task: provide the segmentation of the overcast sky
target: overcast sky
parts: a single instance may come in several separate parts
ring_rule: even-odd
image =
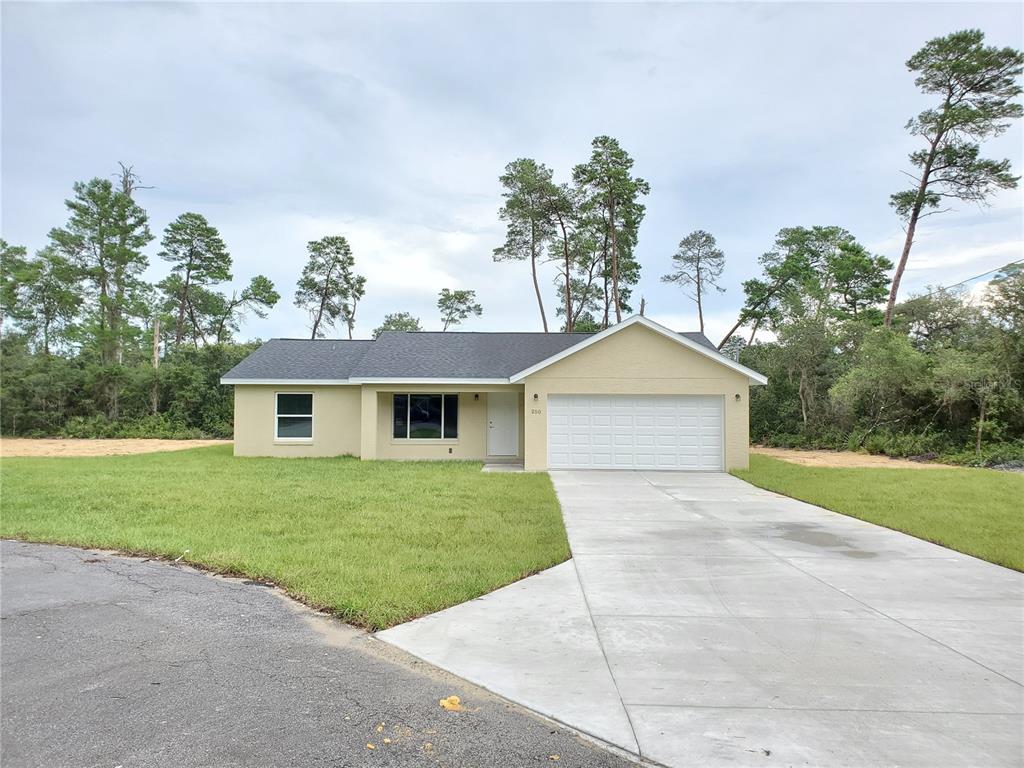
[[[725,293],[710,298],[707,334],[717,341],[742,304],[741,281],[756,274],[756,260],[782,226],[843,225],[875,252],[897,259],[903,235],[887,197],[906,185],[907,153],[919,145],[902,130],[906,120],[931,103],[918,93],[903,62],[928,39],[965,27],[980,27],[991,44],[1023,46],[1021,4],[677,4],[673,5],[419,4],[64,4],[3,2],[2,12],[2,237],[35,250],[45,244],[47,230],[67,220],[63,204],[75,181],[114,173],[118,161],[131,163],[150,189],[137,193],[157,238],[149,248],[153,281],[166,273],[157,255],[160,232],[178,213],[197,210],[219,228],[234,258],[236,285],[259,272],[272,278],[283,298],[266,320],[249,318],[242,337],[306,336],[307,316],[291,304],[307,241],[330,234],[347,235],[368,285],[356,332],[365,337],[387,312],[408,310],[436,329],[436,293],[443,287],[475,289],[486,312],[464,330],[540,330],[540,322],[526,264],[492,263],[491,250],[503,242],[499,177],[507,161],[533,156],[567,180],[573,165],[587,159],[594,135],[616,136],[635,159],[635,171],[652,185],[637,247],[649,315],[681,331],[697,327],[695,309],[676,287],[658,283],[680,238],[697,227],[713,232],[726,254]],[[904,281],[904,294],[931,284],[950,284],[1023,256],[1022,193],[1002,193],[988,209],[959,203],[955,212],[925,219]],[[1022,133],[1019,125],[984,148],[987,156],[1009,157],[1021,173]],[[549,315],[554,315],[553,271],[545,275]]]

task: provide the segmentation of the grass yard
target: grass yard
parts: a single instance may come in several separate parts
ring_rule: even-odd
[[[547,474],[481,473],[477,462],[364,462],[350,458],[293,460],[233,457],[230,445],[169,453],[81,458],[5,458],[0,465],[2,496],[0,536],[158,555],[256,579],[272,581],[312,606],[332,611],[346,621],[373,629],[382,628],[471,599],[569,558],[569,549],[556,497]]]
[[[936,469],[927,471],[889,468],[826,468],[802,466],[752,453],[749,470],[735,470],[734,475],[757,486],[918,537],[997,564],[1024,571],[1024,474],[978,469]]]

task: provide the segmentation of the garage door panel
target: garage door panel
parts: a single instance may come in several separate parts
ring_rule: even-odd
[[[548,402],[549,467],[553,468],[722,470],[723,399],[715,396],[624,396],[550,395]]]

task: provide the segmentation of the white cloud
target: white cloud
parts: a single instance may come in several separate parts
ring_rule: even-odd
[[[950,267],[975,266],[983,267],[994,263],[1000,266],[1024,256],[1024,240],[1012,240],[967,247],[945,244],[939,247],[923,248],[912,252],[912,257],[907,266],[907,272],[924,272],[935,273],[940,271],[947,274]]]

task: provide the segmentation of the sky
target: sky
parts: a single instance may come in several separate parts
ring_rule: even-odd
[[[1017,3],[576,4],[2,3],[0,233],[10,243],[40,249],[50,229],[67,221],[64,205],[75,181],[114,174],[119,161],[131,165],[149,188],[136,193],[153,229],[148,279],[160,280],[168,267],[157,256],[161,231],[181,212],[198,211],[219,229],[234,259],[234,288],[258,273],[271,277],[283,298],[265,319],[248,317],[241,338],[307,337],[310,318],[291,301],[309,240],[340,233],[348,238],[368,288],[357,314],[356,336],[366,338],[388,312],[409,311],[428,329],[439,329],[436,296],[443,287],[475,290],[485,314],[464,323],[463,330],[541,330],[528,265],[492,262],[492,250],[504,242],[499,177],[508,161],[527,156],[551,166],[560,182],[589,157],[592,137],[605,134],[618,138],[651,188],[637,249],[648,316],[679,331],[697,328],[696,308],[677,286],[660,283],[680,239],[697,228],[713,233],[727,257],[722,293],[710,295],[705,310],[706,333],[716,342],[732,324],[743,301],[741,282],[757,274],[757,261],[783,226],[840,225],[872,250],[897,260],[904,232],[887,199],[906,186],[907,154],[920,146],[903,125],[933,101],[918,92],[903,62],[929,39],[966,27],[981,28],[991,44],[1024,47],[1024,6]],[[955,283],[1024,256],[1024,198],[1020,189],[999,193],[987,207],[964,203],[921,224],[900,295]],[[1017,174],[1023,165],[1020,124],[983,147],[985,156],[1010,159]],[[554,265],[542,274],[549,318],[555,311]]]

